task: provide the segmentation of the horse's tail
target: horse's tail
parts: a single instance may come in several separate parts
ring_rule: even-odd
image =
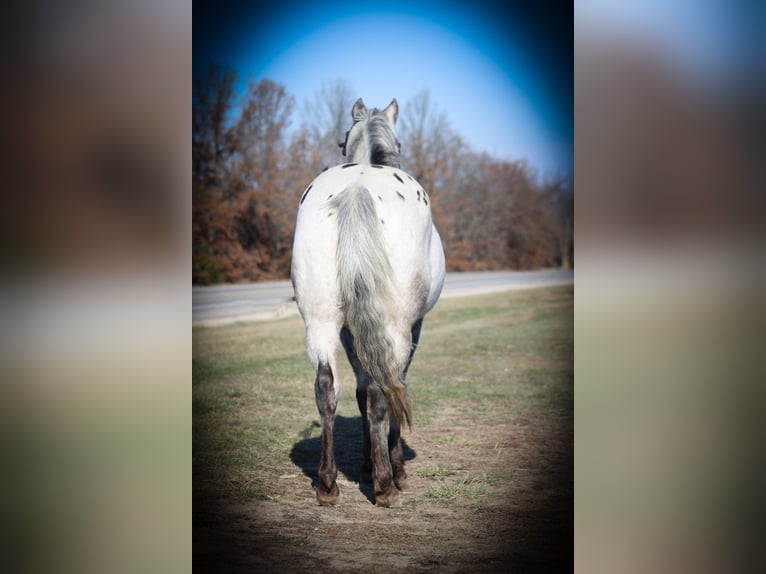
[[[379,219],[370,193],[363,186],[353,185],[337,196],[333,201],[337,212],[338,230],[337,257],[340,298],[346,324],[353,338],[355,351],[362,366],[371,378],[373,384],[377,384],[388,400],[390,410],[397,422],[411,424],[411,412],[405,386],[399,379],[399,366],[394,351],[394,346],[386,331],[386,323],[393,305],[390,282],[391,266],[384,243],[382,224]]]

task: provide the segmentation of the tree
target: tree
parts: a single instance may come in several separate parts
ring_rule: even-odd
[[[216,283],[226,278],[220,267],[218,254],[213,247],[221,233],[226,233],[217,214],[218,198],[225,186],[228,160],[234,150],[229,135],[229,114],[234,104],[236,76],[234,70],[211,64],[205,75],[193,79],[192,158],[192,223],[193,245],[193,283]]]
[[[194,260],[195,281],[204,282],[223,279],[230,282],[282,276],[289,263],[292,224],[286,191],[281,181],[289,170],[285,135],[294,101],[282,86],[266,78],[257,82],[251,81],[242,100],[239,118],[227,128],[223,121],[214,130],[207,129],[204,122],[195,123],[193,128],[216,134],[216,144],[201,149],[220,148],[222,152],[216,154],[215,170],[206,169],[203,162],[195,162],[195,170],[199,169],[193,204]],[[227,109],[231,109],[231,92],[217,90],[219,74],[211,74],[194,85],[199,94],[218,92],[229,96]],[[204,137],[195,133],[196,139],[202,141]],[[224,118],[221,113],[214,118]]]
[[[306,103],[304,109],[305,122],[303,128],[312,143],[318,151],[323,167],[336,165],[343,162],[343,158],[338,144],[345,140],[345,133],[351,126],[350,112],[353,104],[357,97],[349,83],[340,77],[323,85],[315,94],[313,101]]]
[[[250,80],[244,100],[240,117],[232,129],[234,152],[237,163],[237,175],[242,178],[241,185],[245,187],[266,188],[273,182],[274,178],[285,166],[285,135],[294,105],[294,98],[286,92],[285,87],[266,78],[256,82]]]
[[[465,146],[461,139],[450,126],[445,113],[439,110],[436,104],[432,102],[429,91],[424,89],[404,104],[398,123],[398,136],[402,143],[401,156],[402,167],[408,171],[432,194],[438,194],[454,171],[460,155],[465,151]]]
[[[224,175],[224,166],[233,149],[229,137],[227,124],[235,96],[235,84],[238,76],[234,70],[211,64],[206,74],[193,80],[193,99],[192,165],[194,181],[207,186],[219,184]]]
[[[302,192],[323,168],[343,161],[338,145],[351,125],[350,111],[356,96],[346,82],[340,79],[324,84],[305,108],[300,129],[288,134],[295,100],[283,86],[268,79],[251,80],[238,102],[235,71],[213,65],[193,82],[193,213],[193,282],[200,283],[251,281],[289,277],[295,218]],[[471,150],[451,128],[445,112],[441,111],[425,89],[402,106],[397,128],[402,147],[401,166],[419,180],[429,195],[433,218],[444,242],[448,270],[521,269],[573,265],[573,175],[560,174],[539,183],[536,170],[524,160],[502,160]]]
[[[574,249],[574,196],[573,175],[569,174],[559,174],[543,184],[543,192],[547,197],[552,210],[554,219],[556,223],[556,234],[558,242],[560,264],[563,269],[569,269],[573,267]]]

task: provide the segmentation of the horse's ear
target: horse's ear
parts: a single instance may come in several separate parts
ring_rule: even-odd
[[[361,115],[366,109],[365,105],[361,96],[354,104],[351,111],[352,120],[355,122],[359,120]]]
[[[390,104],[387,106],[383,112],[386,116],[392,125],[394,125],[398,117],[399,108],[396,98],[393,98]]]

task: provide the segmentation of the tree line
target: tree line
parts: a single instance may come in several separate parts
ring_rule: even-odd
[[[323,85],[302,111],[302,121],[296,129],[290,129],[296,103],[285,87],[267,78],[250,82],[242,98],[236,96],[237,74],[231,69],[212,64],[206,74],[193,78],[192,188],[193,284],[206,284],[289,278],[293,232],[300,196],[309,183],[326,167],[344,162],[339,147],[350,124],[350,110],[357,97],[346,82],[338,80]],[[449,271],[569,267],[573,266],[573,174],[561,174],[538,181],[536,170],[525,159],[510,161],[474,151],[453,129],[426,89],[402,105],[396,131],[402,144],[401,165],[429,191],[434,222],[442,237]]]

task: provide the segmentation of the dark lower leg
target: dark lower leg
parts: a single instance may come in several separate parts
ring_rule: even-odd
[[[388,439],[388,445],[395,484],[401,489],[407,488],[406,480],[407,476],[404,468],[403,455],[403,449],[400,438],[400,426],[395,420],[391,420],[390,429]],[[406,364],[401,376],[402,382],[406,382],[406,378],[408,370],[418,345],[422,326],[423,319],[421,318],[412,325],[411,332],[411,350]]]
[[[319,364],[315,386],[315,394],[317,406],[321,417],[322,435],[322,449],[318,474],[319,482],[316,491],[316,497],[320,504],[333,504],[338,501],[339,489],[336,482],[337,470],[334,458],[334,439],[333,435],[334,427],[335,410],[337,405],[333,384],[333,373],[328,364]]]
[[[367,415],[367,384],[362,385],[358,383],[356,394],[357,402],[361,416],[363,428],[363,462],[360,475],[360,480],[368,483],[372,481],[372,462],[371,458],[370,427]]]
[[[394,481],[398,488],[403,489],[407,486],[406,481],[407,475],[404,468],[403,455],[403,449],[400,437],[400,426],[393,418],[390,422],[390,426],[388,438],[388,446]]]
[[[393,482],[393,474],[389,456],[387,429],[388,409],[387,401],[382,392],[376,385],[370,385],[367,390],[367,414],[369,419],[372,467],[372,476],[376,499],[376,504],[380,506],[393,506],[397,504],[399,499],[399,492]]]

